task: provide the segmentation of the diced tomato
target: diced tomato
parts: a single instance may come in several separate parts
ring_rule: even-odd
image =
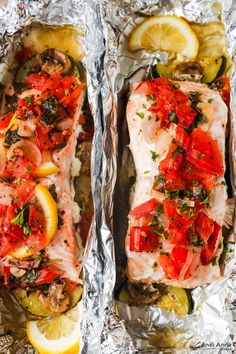
[[[178,171],[172,172],[174,171],[169,171],[171,172],[166,172],[165,177],[165,183],[164,188],[168,190],[169,191],[175,191],[184,189],[186,186],[184,181],[181,175]]]
[[[10,122],[12,118],[14,113],[12,112],[8,112],[8,113],[3,115],[0,119],[0,130],[5,129],[8,125]]]
[[[190,140],[190,136],[189,135],[182,126],[178,124],[176,130],[176,142],[185,150],[187,150],[189,145]]]
[[[48,75],[44,72],[39,72],[41,73],[33,73],[28,76],[25,81],[26,85],[33,88],[40,90],[42,90],[45,86],[46,83],[48,79]]]
[[[12,223],[13,218],[10,222],[6,221],[3,226],[3,230],[6,235],[11,238],[17,240],[22,240],[24,234],[23,230],[19,225]]]
[[[218,90],[222,98],[228,107],[229,107],[230,101],[230,81],[229,77],[225,76],[222,76],[222,77],[218,79]]]
[[[151,198],[151,199],[144,203],[138,206],[132,210],[131,210],[129,214],[136,219],[138,219],[145,215],[146,215],[154,211],[157,207],[159,203],[158,203],[157,199],[153,198]]]
[[[195,110],[190,106],[186,104],[179,104],[176,108],[176,110],[175,111],[178,118],[179,123],[181,123],[185,128],[189,128],[197,114],[196,110]]]
[[[205,214],[201,212],[198,216],[196,220],[196,231],[197,233],[201,238],[204,242],[206,245],[207,243],[209,238],[213,232],[214,230],[214,222]]]
[[[49,138],[47,133],[45,133],[38,127],[36,127],[35,132],[36,139],[37,145],[41,151],[46,150],[50,150],[52,148],[52,144]]]
[[[5,178],[10,178],[12,177],[11,173],[8,169],[8,163],[7,159],[3,158],[4,159],[0,159],[0,177]]]
[[[39,270],[37,276],[37,278],[35,280],[34,285],[38,286],[39,285],[50,283],[52,283],[57,277],[58,279],[59,274],[56,272],[52,270],[47,268],[42,268],[44,269]]]
[[[19,109],[31,110],[34,108],[33,100],[33,96],[29,97],[28,95],[28,97],[20,99],[18,102],[17,107]],[[27,98],[30,98],[30,100],[27,100]]]
[[[146,215],[145,215],[138,219],[138,226],[145,226],[151,224],[154,220],[155,216],[154,218],[154,215],[148,214]]]
[[[162,255],[158,257],[158,263],[162,268],[166,277],[169,279],[178,279],[178,274],[175,267],[174,263],[170,257],[169,255]]]
[[[6,213],[8,207],[6,205],[0,204],[0,216],[4,216]]]
[[[219,235],[222,228],[218,223],[214,222],[214,230],[210,237],[209,236],[208,242],[204,249],[202,251],[201,256],[201,260],[203,265],[208,265],[212,260],[215,254],[216,250],[216,245],[218,238]]]
[[[8,160],[7,168],[11,176],[17,178],[31,179],[31,172],[35,169],[35,165],[28,160],[25,156],[21,156],[15,149],[15,153],[14,157],[16,158],[10,158],[12,159]]]
[[[187,243],[187,239],[186,232],[184,231],[178,230],[172,227],[170,227],[168,233],[168,239],[171,244],[185,244]]]
[[[61,101],[62,104],[67,106],[68,108],[73,109],[77,106],[78,98],[80,97],[83,87],[84,89],[84,84],[80,84],[82,85],[77,86],[70,94],[63,97]]]
[[[30,206],[29,211],[29,223],[28,221],[29,226],[33,229],[35,229],[41,232],[43,231],[45,222],[44,217],[44,215],[33,206]]]
[[[158,243],[158,236],[156,233],[152,232],[152,228],[150,227],[144,226],[142,227],[131,227],[130,232],[130,251],[138,252],[147,251],[151,251],[155,249],[157,247]]]
[[[188,95],[186,95],[183,91],[179,90],[176,90],[175,93],[175,99],[178,104],[181,104],[189,102],[189,98]]]
[[[36,254],[41,250],[46,247],[46,238],[44,234],[44,233],[39,230],[34,229],[32,232],[33,233],[28,234],[24,241],[23,240],[23,244],[32,249],[32,254]]]
[[[171,255],[171,259],[172,259],[176,269],[177,273],[179,274],[185,263],[188,255],[188,251],[186,248],[179,246],[175,246],[172,250]]]
[[[27,180],[28,181],[24,181],[17,187],[13,196],[13,202],[15,206],[20,207],[24,206],[27,202],[29,202],[32,197],[36,186],[35,182]]]
[[[0,257],[5,257],[13,247],[13,243],[11,239],[7,236],[5,235],[1,235],[0,240]]]
[[[179,206],[177,202],[176,201],[172,199],[173,200],[165,200],[163,201],[163,205],[164,213],[169,220],[171,226],[172,226],[179,231],[182,232],[186,231],[188,227],[189,227],[196,217],[196,215],[195,215],[192,217],[185,218],[177,212],[177,210]]]
[[[3,273],[4,281],[4,285],[8,287],[8,288],[12,288],[14,285],[14,284],[11,280],[11,278],[10,267],[4,266]]]
[[[197,168],[192,164],[188,162],[181,168],[181,173],[182,177],[188,185],[189,186],[193,186],[202,185],[208,194],[211,191],[215,183],[217,177],[216,176],[212,174]]]
[[[217,141],[213,139],[209,133],[204,131],[199,128],[195,128],[192,132],[190,136],[190,143],[186,158],[190,162],[195,166],[200,169],[215,175],[223,175],[224,173],[223,159]]]
[[[182,148],[175,143],[172,143],[172,144],[167,155],[164,160],[163,159],[160,163],[160,169],[159,167],[160,172],[175,171],[179,170],[181,163],[183,159],[183,153]]]

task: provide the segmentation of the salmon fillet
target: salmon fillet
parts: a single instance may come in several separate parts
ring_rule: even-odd
[[[135,218],[131,212],[129,216],[129,227],[126,238],[125,244],[128,263],[127,269],[129,282],[152,283],[163,283],[178,287],[191,288],[213,282],[220,277],[220,268],[218,262],[223,246],[221,230],[214,246],[214,261],[203,264],[202,252],[205,246],[201,239],[200,245],[195,246],[188,239],[182,244],[170,242],[169,231],[171,221],[162,210],[158,217],[158,222],[161,222],[165,237],[158,237],[158,244],[149,250],[138,251],[131,250],[131,228],[143,226],[143,218]],[[136,178],[135,191],[132,195],[131,210],[138,210],[136,208],[153,198],[157,201],[158,205],[163,206],[163,202],[166,198],[165,191],[153,189],[156,178],[161,174],[159,170],[161,161],[164,161],[176,137],[177,122],[168,122],[167,127],[163,125],[151,108],[154,103],[149,91],[149,81],[131,85],[131,92],[126,111],[130,140],[129,147],[133,155],[136,171]],[[197,105],[205,119],[199,123],[197,128],[209,133],[211,138],[216,142],[224,160],[225,150],[225,131],[227,120],[227,108],[218,92],[214,91],[202,84],[190,82],[169,82],[168,83],[187,95],[193,92],[201,98]],[[213,176],[214,182],[208,197],[208,206],[203,212],[210,219],[211,227],[215,221],[221,228],[225,216],[227,196],[224,179],[222,174]],[[181,270],[171,277],[161,262],[163,255],[167,259],[172,258],[172,252],[175,247],[180,247],[185,249],[188,255],[186,260],[182,260],[181,268],[185,267],[185,275]],[[173,198],[178,204],[183,205],[182,197]],[[195,204],[190,198],[188,202],[191,206]],[[223,170],[225,170],[225,164],[223,160]],[[172,261],[171,265],[178,265]],[[152,211],[149,216],[153,217]],[[155,104],[159,104],[157,99]]]

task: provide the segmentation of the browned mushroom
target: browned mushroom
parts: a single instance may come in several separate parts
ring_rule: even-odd
[[[48,74],[52,74],[53,72],[57,72],[61,74],[62,75],[69,73],[72,67],[72,63],[69,57],[64,53],[56,49],[51,48],[46,50],[41,54],[42,66],[42,70],[48,73]]]
[[[201,80],[203,76],[203,70],[200,64],[196,62],[188,62],[186,63],[182,63],[177,65],[174,70],[173,73],[173,77],[178,80],[185,81],[193,81],[197,82]]]
[[[47,290],[48,291],[38,291],[39,295],[39,300],[42,304],[44,307],[53,312],[57,313],[61,313],[67,310],[68,310],[70,302],[68,294],[65,291],[65,284],[61,283],[62,284],[56,283],[52,283]]]
[[[129,283],[128,285],[128,289],[129,293],[134,300],[136,304],[150,304],[156,301],[160,298],[160,292],[158,288],[158,285],[154,283],[154,284]]]

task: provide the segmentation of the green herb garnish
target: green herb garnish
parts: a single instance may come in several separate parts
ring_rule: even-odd
[[[136,112],[136,114],[139,118],[144,119],[144,113],[140,112]]]

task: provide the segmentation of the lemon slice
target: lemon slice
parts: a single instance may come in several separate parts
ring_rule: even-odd
[[[41,354],[78,354],[80,350],[80,324],[82,316],[82,304],[80,301],[75,307],[66,313],[61,315],[50,317],[46,319],[34,321],[29,321],[26,326],[27,334],[29,339],[31,343],[37,350]]]
[[[59,169],[53,162],[49,161],[43,163],[32,172],[32,175],[35,177],[44,177],[48,176],[52,174],[58,173],[60,171]]]
[[[199,45],[197,37],[187,22],[181,18],[174,16],[168,15],[166,16],[153,16],[145,20],[135,28],[130,34],[128,46],[131,51],[135,51],[141,49],[145,49],[149,51],[160,50],[171,52],[179,53],[184,56],[191,58],[193,58],[197,56]]]
[[[57,231],[58,216],[57,213],[57,205],[51,194],[47,188],[47,187],[40,183],[35,188],[34,194],[37,200],[41,207],[46,220],[45,230],[46,246],[48,245],[55,235]],[[23,258],[28,257],[32,254],[34,250],[24,245],[10,252],[10,255],[16,258],[22,259]]]

